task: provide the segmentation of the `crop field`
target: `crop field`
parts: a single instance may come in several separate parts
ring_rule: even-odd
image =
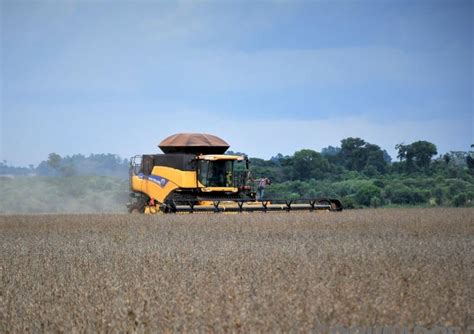
[[[341,326],[419,325],[424,326],[466,326],[474,324],[474,209],[372,209],[340,212],[164,215],[149,216],[120,214],[0,215],[0,332],[48,331],[83,332],[110,331],[133,332],[180,331],[304,331]]]

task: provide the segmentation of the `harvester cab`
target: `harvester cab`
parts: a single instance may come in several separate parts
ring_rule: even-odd
[[[204,192],[231,192],[236,193],[245,189],[248,173],[248,160],[246,156],[228,155],[200,155],[196,157],[197,185]]]
[[[255,189],[250,178],[249,161],[246,155],[227,155],[223,153],[230,147],[227,143],[216,136],[205,134],[176,134],[165,139],[159,145],[164,154],[146,154],[133,157],[130,164],[130,177],[131,201],[128,206],[130,212],[148,213],[165,212],[183,212],[210,211],[214,212],[233,211],[261,211],[301,209],[326,209],[339,211],[342,207],[338,200],[328,200],[322,199],[310,200],[305,207],[291,201],[279,199],[275,201],[257,201],[255,195]]]

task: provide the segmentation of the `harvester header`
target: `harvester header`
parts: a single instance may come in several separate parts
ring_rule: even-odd
[[[197,133],[179,133],[166,138],[158,146],[165,154],[143,154],[131,158],[130,175],[131,201],[128,206],[130,212],[146,213],[205,212],[226,212],[265,211],[320,210],[339,211],[343,209],[340,200],[324,198],[291,200],[279,198],[270,199],[256,198],[256,188],[263,183],[261,179],[254,179],[249,168],[249,161],[246,155],[228,155],[224,154],[230,146],[226,141],[214,135]]]

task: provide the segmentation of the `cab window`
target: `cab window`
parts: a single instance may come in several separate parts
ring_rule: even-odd
[[[201,160],[198,167],[198,178],[200,183],[207,187],[233,187],[234,182],[233,177],[233,161],[227,160],[219,160],[215,161]]]

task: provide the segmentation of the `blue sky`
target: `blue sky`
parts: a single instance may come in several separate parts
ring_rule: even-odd
[[[290,154],[303,147],[318,150],[329,145],[337,146],[342,138],[357,136],[379,145],[395,157],[394,145],[427,139],[437,144],[439,153],[451,150],[467,150],[474,141],[473,104],[473,1],[211,1],[207,2],[169,1],[70,1],[1,1],[1,159],[16,165],[37,164],[53,151],[62,155],[77,153],[115,153],[125,157],[140,153],[158,152],[157,144],[168,135],[178,132],[205,132],[219,135],[231,144],[231,149],[267,159],[276,153]]]

